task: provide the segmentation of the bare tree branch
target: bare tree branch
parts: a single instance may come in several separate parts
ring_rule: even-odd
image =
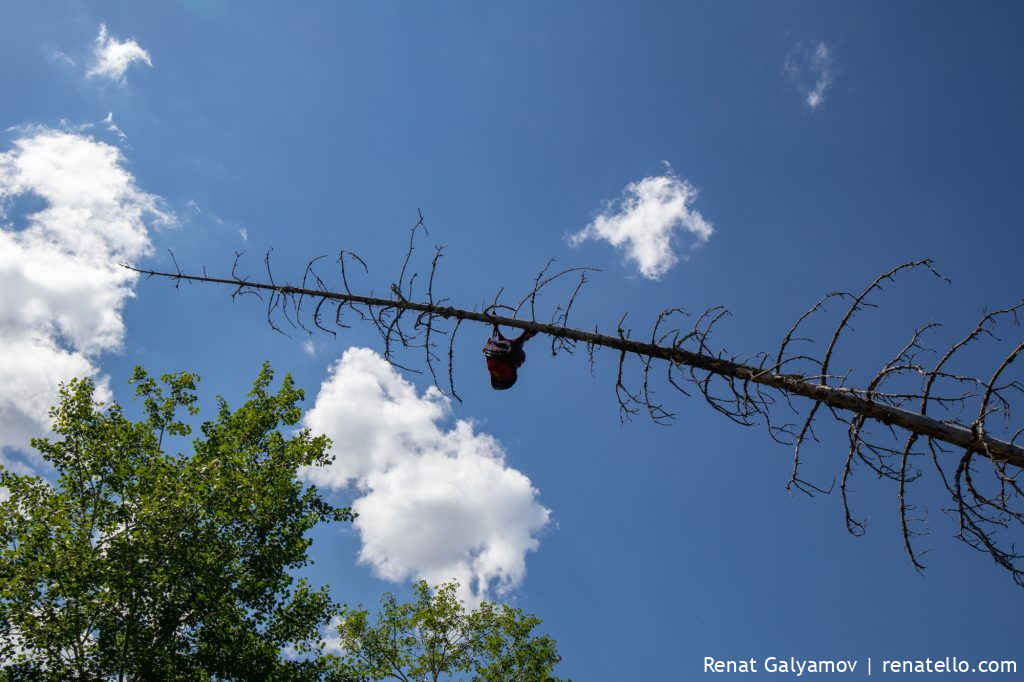
[[[658,394],[659,387],[690,395],[693,389],[716,411],[740,425],[765,424],[772,439],[793,447],[793,467],[788,487],[810,495],[830,493],[835,485],[812,484],[801,475],[801,447],[816,440],[819,414],[829,414],[847,429],[847,447],[839,483],[848,532],[861,536],[866,525],[851,512],[849,484],[858,467],[867,467],[875,476],[897,482],[898,514],[905,550],[915,570],[924,569],[915,539],[926,532],[925,517],[909,499],[909,486],[923,474],[912,462],[928,455],[951,501],[961,540],[988,554],[1024,587],[1024,556],[1014,548],[1024,529],[1023,493],[1018,478],[1024,466],[1024,446],[1016,442],[1024,428],[1012,429],[1011,403],[1024,395],[1024,384],[1007,376],[1014,361],[1024,353],[1024,343],[1018,343],[997,362],[988,379],[954,370],[953,361],[983,339],[998,341],[994,331],[1000,323],[1018,325],[1024,302],[985,314],[972,331],[951,346],[931,366],[926,338],[936,334],[939,324],[927,323],[861,388],[852,387],[849,372],[836,376],[831,366],[856,314],[877,306],[872,300],[899,274],[921,269],[941,278],[929,259],[902,264],[875,278],[861,293],[830,292],[797,319],[773,355],[761,354],[747,361],[716,347],[712,332],[730,314],[723,308],[712,308],[692,318],[680,308],[669,308],[656,316],[648,342],[633,338],[622,316],[613,335],[569,326],[569,315],[593,268],[568,268],[551,274],[553,259],[538,273],[528,294],[503,304],[501,289],[491,303],[472,309],[454,307],[435,293],[436,275],[445,248],[436,246],[420,300],[412,288],[418,274],[411,270],[416,234],[427,229],[420,211],[397,280],[389,286],[391,297],[357,294],[351,288],[345,263],[357,262],[369,274],[366,262],[349,250],[338,253],[340,290],[332,290],[315,270],[323,256],[308,261],[299,287],[273,279],[269,251],[264,258],[267,281],[254,281],[239,274],[239,252],[227,278],[185,273],[175,261],[171,272],[123,266],[144,276],[168,278],[177,288],[182,281],[229,285],[233,298],[252,293],[264,300],[270,328],[284,334],[275,320],[282,316],[291,326],[312,333],[311,326],[330,333],[322,309],[334,305],[334,324],[343,328],[346,312],[374,326],[384,343],[383,357],[396,366],[416,373],[420,370],[397,363],[398,352],[423,352],[422,362],[439,391],[460,401],[454,379],[455,337],[464,321],[506,327],[549,336],[553,356],[584,343],[592,375],[597,348],[614,350],[617,361],[614,389],[623,422],[644,411],[657,424],[670,423],[675,415]],[[827,305],[839,301],[848,303],[820,357],[789,350],[807,339],[799,335],[812,318],[828,314]],[[552,306],[548,324],[539,321],[540,294],[565,287],[563,302]],[[978,408],[970,422],[959,417],[970,404]],[[443,386],[439,364],[447,354],[448,372]],[[639,359],[639,378],[631,378],[632,358]],[[806,412],[796,424],[790,418],[802,411]],[[653,371],[664,362],[665,374]],[[907,433],[896,441],[898,428]],[[881,440],[869,427],[882,431]]]

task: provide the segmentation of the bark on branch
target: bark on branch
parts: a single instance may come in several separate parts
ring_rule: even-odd
[[[927,437],[1024,469],[1024,447],[984,434],[979,434],[962,425],[947,422],[865,398],[868,391],[827,385],[808,380],[804,375],[779,373],[688,350],[524,319],[407,300],[403,298],[391,299],[283,285],[152,270],[124,265],[138,274],[188,281],[221,284],[274,293],[284,296],[297,296],[359,304],[382,310],[394,309],[426,313],[444,319],[466,320],[532,331],[541,334],[662,360],[746,382],[756,383],[890,425],[898,426],[912,433]]]

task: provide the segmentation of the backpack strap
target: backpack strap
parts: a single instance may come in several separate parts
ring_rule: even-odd
[[[522,346],[527,341],[537,334],[537,332],[529,330],[523,330],[521,334],[515,339],[506,339],[501,333],[497,324],[493,324],[492,338],[499,341],[504,341],[516,346]]]

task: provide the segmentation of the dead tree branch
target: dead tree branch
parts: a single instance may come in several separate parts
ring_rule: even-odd
[[[340,290],[331,290],[315,270],[322,256],[307,263],[300,286],[276,281],[271,272],[269,251],[264,260],[268,281],[254,281],[238,273],[238,253],[229,278],[185,273],[176,262],[171,272],[124,266],[142,275],[169,279],[176,287],[185,281],[232,286],[234,297],[249,293],[264,299],[269,326],[284,334],[274,318],[283,317],[291,327],[313,333],[302,319],[311,319],[315,328],[326,331],[324,312],[334,306],[334,323],[341,328],[348,313],[370,323],[383,339],[383,356],[396,366],[416,373],[420,370],[398,364],[396,351],[418,350],[435,385],[445,394],[461,401],[454,387],[455,340],[463,321],[507,327],[550,336],[552,354],[573,352],[577,343],[585,344],[592,374],[595,348],[608,348],[616,353],[615,390],[623,421],[644,410],[656,424],[670,422],[675,416],[656,395],[656,385],[688,394],[695,388],[713,409],[741,425],[765,423],[773,440],[793,446],[794,458],[789,487],[810,495],[830,492],[835,484],[820,487],[801,475],[801,447],[818,439],[816,425],[820,415],[830,415],[846,427],[848,444],[840,484],[847,529],[854,535],[863,534],[866,525],[851,512],[849,481],[861,465],[879,477],[897,482],[898,512],[906,553],[915,569],[923,570],[915,539],[927,531],[909,496],[909,485],[923,474],[912,462],[928,454],[954,506],[948,510],[957,521],[961,540],[988,554],[1024,587],[1024,556],[1014,548],[1024,529],[1023,493],[1018,478],[1024,467],[1024,447],[1017,442],[1024,429],[1012,430],[1011,400],[1024,394],[1022,382],[1007,378],[1012,363],[1024,353],[1024,342],[1016,345],[1000,359],[986,379],[950,370],[955,357],[983,338],[994,339],[998,322],[1017,324],[1024,302],[985,315],[973,330],[930,363],[926,338],[934,334],[938,324],[923,325],[862,389],[848,386],[849,376],[833,373],[834,356],[858,314],[877,305],[871,300],[898,277],[916,269],[941,277],[928,259],[903,264],[876,278],[858,294],[832,291],[799,317],[774,353],[755,356],[753,361],[726,354],[711,341],[717,325],[730,314],[723,308],[712,308],[693,318],[677,307],[659,314],[648,341],[633,338],[621,319],[614,335],[569,326],[569,316],[592,268],[570,268],[551,273],[553,260],[541,270],[528,294],[507,305],[499,295],[478,310],[455,307],[435,294],[436,276],[445,248],[436,246],[425,285],[418,298],[412,288],[418,274],[410,270],[417,231],[427,232],[420,212],[396,282],[389,285],[390,297],[358,294],[352,290],[345,264],[355,261],[368,273],[366,262],[346,250],[338,255]],[[790,349],[808,340],[798,334],[838,301],[847,304],[820,358]],[[538,298],[552,286],[564,286],[570,274],[576,281],[544,323],[539,321]],[[793,396],[811,400],[799,424],[777,422],[779,406],[800,412]],[[869,433],[868,425],[881,425],[886,436],[880,441]],[[640,359],[639,381],[629,379],[633,359]],[[973,420],[959,419],[969,404],[978,406]],[[890,442],[903,429],[902,447]],[[447,353],[447,376],[438,368]],[[663,362],[667,374],[651,371]],[[688,328],[672,326],[693,319]]]
[[[807,398],[818,404],[852,412],[865,418],[900,427],[919,436],[929,437],[1016,467],[1024,467],[1024,446],[995,438],[981,430],[940,420],[870,399],[868,391],[816,382],[801,374],[784,374],[681,348],[637,341],[623,336],[612,336],[525,319],[401,299],[390,299],[283,285],[151,270],[126,266],[139,274],[192,282],[222,284],[270,292],[278,297],[305,296],[367,306],[385,314],[390,311],[416,311],[444,319],[480,322],[531,331],[553,337],[616,350],[629,354],[663,360],[726,378],[773,388],[788,394]]]

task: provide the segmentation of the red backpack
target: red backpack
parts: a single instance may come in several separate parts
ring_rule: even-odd
[[[512,340],[506,339],[501,333],[497,325],[494,325],[492,336],[487,340],[483,349],[492,387],[497,390],[505,390],[514,385],[517,379],[517,370],[525,361],[524,343],[537,333],[525,330],[518,338]]]

